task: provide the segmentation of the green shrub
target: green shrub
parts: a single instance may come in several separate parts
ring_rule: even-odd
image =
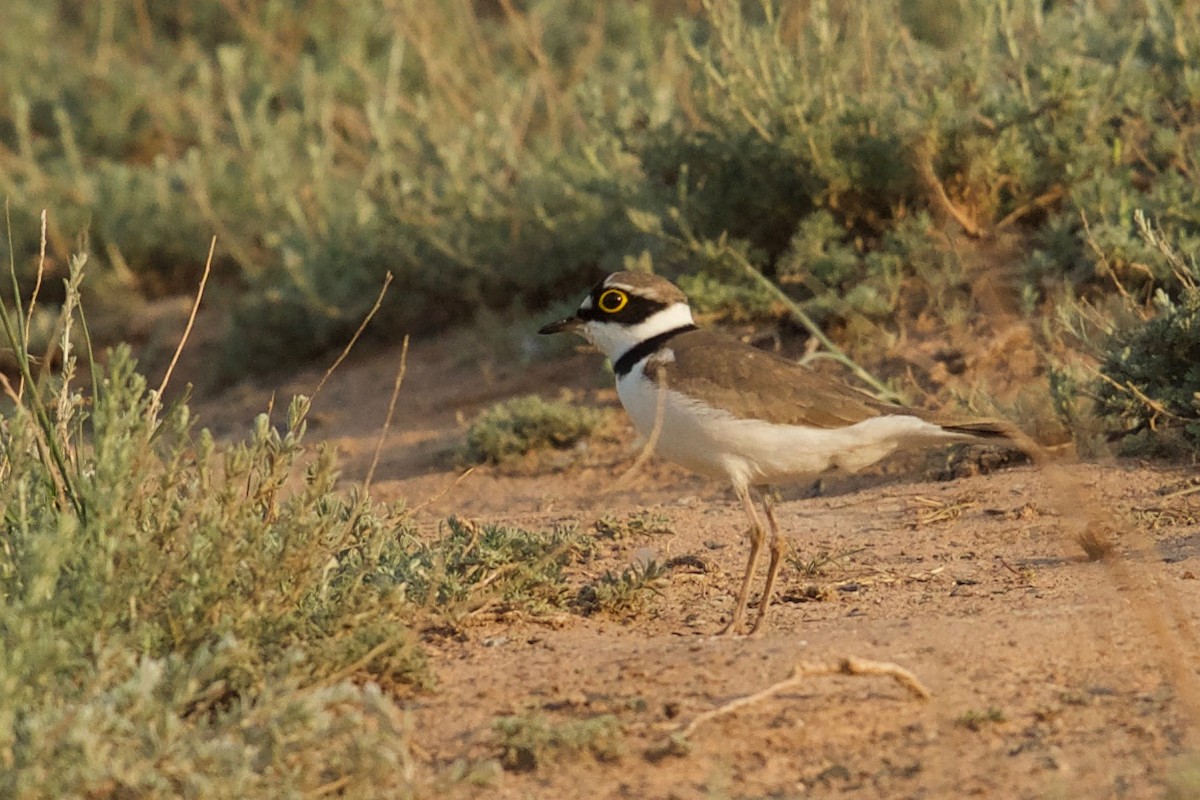
[[[260,414],[246,439],[220,444],[205,430],[196,432],[186,404],[164,409],[124,346],[89,368],[93,381],[86,394],[72,383],[83,259],[74,259],[67,285],[60,341],[64,354],[61,374],[37,381],[26,346],[21,309],[0,308],[0,321],[22,377],[15,386],[5,378],[11,406],[0,418],[0,511],[6,527],[0,562],[0,796],[22,799],[96,795],[277,797],[338,791],[362,797],[408,797],[421,790],[410,751],[411,731],[393,697],[433,684],[416,630],[434,620],[447,623],[496,606],[534,613],[567,606],[575,594],[563,571],[588,551],[572,530],[538,533],[450,521],[450,535],[431,542],[419,538],[402,504],[381,506],[360,493],[340,493],[333,450],[303,445],[309,400],[294,399],[282,424]]]
[[[1152,315],[1144,321],[1118,330],[1106,342],[1100,367],[1101,380],[1096,385],[1099,412],[1124,425],[1123,436],[1151,430],[1160,436],[1178,434],[1193,452],[1200,452],[1200,269],[1194,260],[1188,261],[1139,215],[1137,222],[1152,263],[1159,262],[1173,270],[1172,280],[1157,288],[1152,301]]]
[[[601,415],[597,409],[581,406],[564,400],[548,401],[533,394],[500,402],[481,413],[468,427],[466,445],[468,458],[475,461],[502,463],[539,449],[548,448],[567,448],[589,435],[599,423]]]
[[[206,432],[193,433],[186,405],[163,411],[123,348],[98,372],[90,405],[70,385],[27,384],[24,402],[0,423],[0,506],[8,532],[0,557],[0,747],[8,766],[0,775],[0,793],[10,797],[53,797],[102,792],[130,792],[144,796],[313,790],[332,779],[404,791],[405,726],[393,704],[374,688],[344,682],[351,675],[388,687],[426,685],[431,679],[409,624],[413,609],[371,579],[406,520],[399,509],[380,509],[335,495],[336,466],[327,448],[307,455],[301,445],[307,400],[294,401],[282,431],[262,415],[247,441],[219,447]],[[299,752],[321,750],[323,766],[293,767]],[[283,489],[297,473],[303,476],[296,490]],[[364,738],[353,733],[364,725],[376,731]]]
[[[570,565],[590,556],[590,539],[574,528],[561,528],[547,532],[532,532],[501,525],[481,525],[451,517],[445,531],[432,543],[408,536],[404,549],[385,555],[385,565],[375,579],[396,585],[417,604],[453,623],[465,616],[485,610],[518,610],[530,613],[538,613],[566,608],[574,592],[563,571]]]
[[[209,234],[219,235],[217,282],[234,319],[219,363],[231,375],[300,362],[345,339],[369,306],[386,271],[397,277],[370,335],[393,338],[463,322],[483,307],[503,316],[542,308],[634,259],[688,283],[704,309],[739,320],[776,317],[782,308],[745,275],[750,268],[778,281],[807,314],[851,340],[914,312],[950,326],[977,307],[955,256],[963,244],[1011,237],[1027,310],[1077,295],[1099,300],[1124,290],[1145,299],[1166,275],[1128,225],[1132,208],[1144,208],[1185,252],[1200,244],[1198,169],[1200,11],[1189,4],[1117,5],[1101,14],[1076,4],[958,2],[934,15],[929,3],[870,4],[701,2],[686,12],[674,4],[596,4],[535,0],[501,15],[479,4],[322,0],[299,7],[263,2],[234,13],[226,2],[203,0],[141,16],[134,6],[49,4],[18,0],[0,28],[0,148],[0,192],[11,199],[23,291],[30,290],[39,210],[56,208],[47,233],[50,256],[65,265],[80,232],[88,233],[93,255],[121,277],[103,291],[113,303],[194,286]]]

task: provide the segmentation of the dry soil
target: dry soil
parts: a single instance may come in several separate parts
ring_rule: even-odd
[[[1067,465],[1046,470],[1026,465],[949,480],[935,480],[946,457],[903,461],[870,475],[789,488],[776,512],[795,550],[779,578],[771,630],[759,639],[718,637],[746,558],[743,515],[726,488],[656,461],[621,481],[639,449],[595,356],[575,355],[544,362],[466,357],[454,341],[413,346],[392,428],[383,440],[371,490],[380,499],[407,498],[428,535],[436,536],[447,515],[539,528],[566,523],[592,527],[599,518],[654,520],[653,529],[604,538],[596,573],[650,561],[671,566],[641,609],[627,616],[563,614],[547,618],[492,615],[425,636],[437,688],[397,700],[409,711],[421,772],[449,796],[564,798],[820,797],[857,798],[1191,798],[1200,793],[1200,644],[1200,494],[1193,470],[1129,462]],[[607,432],[584,447],[502,468],[481,467],[465,477],[453,451],[463,440],[464,421],[495,400],[533,390],[552,397],[561,387],[614,410]],[[311,437],[334,442],[344,456],[346,482],[362,481],[375,457],[400,350],[388,349],[349,360],[315,402]],[[493,721],[516,713],[563,724],[607,714],[620,721],[620,753],[601,759],[585,754],[548,761],[527,772],[489,770],[485,763],[497,755]],[[847,657],[889,662],[911,671],[932,695],[924,700],[887,676],[811,674],[762,699],[700,723],[683,744],[671,738],[699,716],[784,681],[798,667],[836,666]],[[242,386],[198,407],[201,422],[220,432],[236,431],[276,393],[311,392],[321,373],[313,370],[274,388]],[[1089,526],[1114,538],[1116,557],[1090,562],[1074,539]],[[446,777],[474,772],[482,786]]]

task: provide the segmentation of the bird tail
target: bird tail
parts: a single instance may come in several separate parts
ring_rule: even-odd
[[[986,419],[938,423],[945,432],[971,437],[981,443],[991,443],[1008,446],[1023,451],[1034,463],[1044,463],[1046,459],[1046,451],[1018,427],[1003,420]]]
[[[1007,440],[1015,442],[1025,436],[1014,426],[1002,421],[985,419],[941,424],[942,429],[948,432],[960,434],[986,440]]]

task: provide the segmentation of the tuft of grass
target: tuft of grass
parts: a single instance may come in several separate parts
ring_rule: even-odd
[[[601,612],[628,615],[641,610],[645,605],[647,593],[657,593],[668,571],[667,567],[652,560],[629,566],[617,573],[606,571],[597,581],[587,584],[579,590],[576,600],[577,606],[586,614]]]
[[[994,707],[990,707],[985,710],[971,709],[965,712],[955,719],[955,724],[973,731],[979,731],[986,725],[1002,723],[1008,720],[1001,709]]]
[[[61,371],[36,376],[24,332],[23,308],[0,307],[0,321],[21,375],[17,385],[2,379],[10,404],[0,421],[0,505],[7,531],[0,553],[0,758],[0,795],[17,798],[124,794],[146,796],[307,793],[335,783],[350,790],[405,794],[413,788],[407,724],[385,690],[417,690],[433,681],[411,626],[414,608],[373,580],[408,523],[404,510],[336,494],[337,469],[332,450],[303,446],[309,400],[295,397],[281,424],[260,414],[247,438],[224,445],[194,427],[189,408],[181,403],[165,409],[124,346],[109,353],[106,365],[94,362],[79,295],[86,258],[73,259],[57,329]],[[79,352],[87,357],[92,384],[85,391],[74,384]]]
[[[392,586],[431,615],[452,623],[486,612],[521,611],[536,614],[569,607],[574,592],[564,573],[568,566],[590,557],[592,550],[591,539],[570,526],[542,533],[499,525],[482,525],[452,516],[437,539],[429,542],[407,533],[399,547],[386,555],[374,579]]]
[[[668,516],[650,511],[639,511],[628,515],[622,519],[610,514],[605,514],[592,525],[597,535],[614,539],[622,539],[638,535],[675,533]]]
[[[865,550],[865,547],[842,550],[837,552],[823,549],[813,555],[806,557],[799,552],[794,550],[786,556],[787,563],[793,568],[797,570],[802,577],[811,578],[825,573],[830,566],[844,566],[852,557]]]
[[[621,724],[615,716],[608,714],[555,724],[539,713],[499,717],[493,725],[500,762],[506,770],[519,772],[530,771],[571,758],[589,755],[600,761],[616,761],[625,753]]]
[[[536,450],[552,448],[562,449],[569,448],[592,433],[603,416],[598,409],[579,405],[565,400],[546,400],[533,394],[499,402],[478,415],[468,428],[466,439],[466,454],[472,461],[501,464]]]

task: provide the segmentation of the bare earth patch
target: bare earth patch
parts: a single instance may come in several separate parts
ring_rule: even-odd
[[[745,556],[742,513],[726,489],[654,460],[625,487],[612,486],[637,453],[631,430],[616,413],[607,433],[578,451],[551,454],[511,468],[481,468],[464,478],[451,450],[462,441],[462,421],[498,398],[567,385],[592,403],[616,404],[592,357],[526,366],[454,361],[452,345],[414,346],[395,424],[383,448],[372,492],[382,499],[408,499],[431,537],[449,514],[533,528],[616,521],[619,531],[598,530],[599,557],[571,578],[582,586],[602,574],[653,561],[665,571],[629,615],[567,613],[532,619],[492,611],[467,618],[458,629],[425,632],[437,688],[397,700],[411,714],[414,746],[437,796],[688,798],[692,797],[1103,798],[1196,797],[1199,759],[1200,492],[1189,492],[1193,471],[1131,463],[1073,465],[1049,475],[1029,466],[956,480],[935,482],[925,460],[877,474],[786,491],[776,513],[794,549],[780,576],[770,631],[762,639],[714,638],[729,611]],[[386,408],[398,350],[351,360],[317,399],[315,437],[334,441],[345,456],[347,481],[360,480],[369,466]],[[494,724],[512,716],[552,731],[612,718],[619,735],[596,748],[544,747],[518,769],[500,770],[504,742]],[[676,735],[703,714],[786,680],[798,665],[836,665],[845,658],[890,662],[912,672],[933,695],[926,701],[887,676],[813,674],[761,699],[699,723],[684,741]],[[242,389],[197,409],[202,423],[221,431],[266,406],[267,390]],[[1116,540],[1118,564],[1087,561],[1073,537],[1089,521],[1102,523]],[[279,393],[311,391],[317,371]]]

